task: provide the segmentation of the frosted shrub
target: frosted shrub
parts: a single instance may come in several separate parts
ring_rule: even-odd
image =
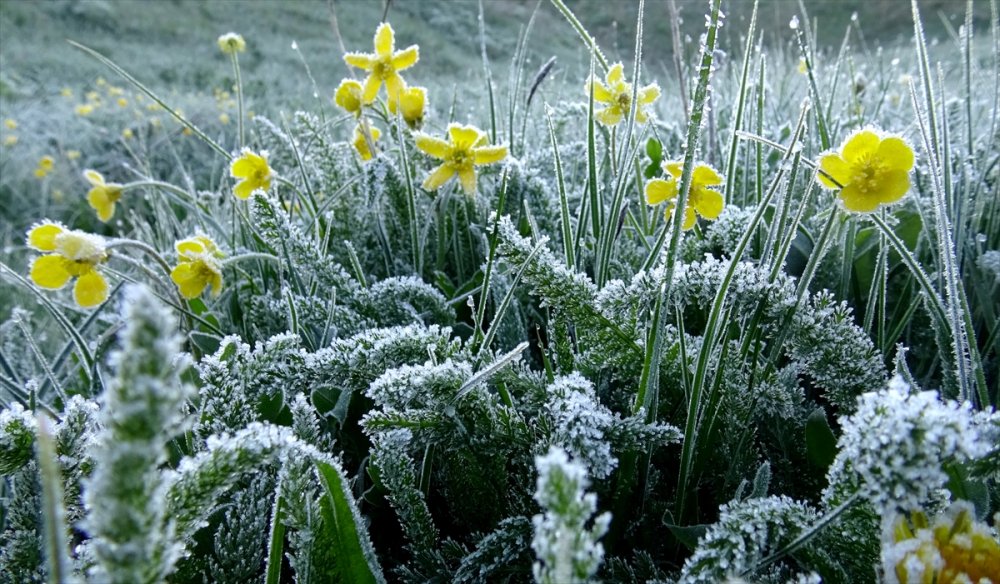
[[[541,584],[553,584],[586,582],[595,574],[603,558],[603,547],[598,541],[607,531],[611,518],[608,512],[595,517],[591,526],[587,527],[597,508],[595,494],[585,492],[589,484],[586,468],[578,462],[571,461],[563,449],[553,447],[546,455],[537,457],[535,463],[538,475],[535,499],[545,512],[532,517],[535,535],[531,545],[539,559],[533,566],[534,580]]]
[[[948,482],[947,465],[977,460],[995,448],[995,430],[989,431],[988,424],[995,424],[996,414],[975,415],[969,405],[942,399],[933,391],[915,391],[899,377],[894,377],[886,389],[859,396],[857,411],[843,421],[842,434],[838,442],[838,453],[828,473],[829,486],[824,492],[824,500],[835,506],[849,495],[856,494],[868,501],[881,513],[891,513],[899,509],[905,511],[918,509]]]

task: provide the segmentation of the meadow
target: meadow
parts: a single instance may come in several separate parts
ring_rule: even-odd
[[[509,582],[1000,583],[1000,7],[997,0],[891,2],[568,2],[194,2],[10,1],[0,10],[0,583]]]

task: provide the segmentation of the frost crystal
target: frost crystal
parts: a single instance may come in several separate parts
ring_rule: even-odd
[[[984,427],[998,416],[994,414],[973,415],[970,404],[940,400],[936,391],[915,392],[897,375],[885,390],[867,393],[859,397],[857,411],[842,422],[843,432],[838,442],[839,452],[828,473],[829,486],[824,492],[824,500],[833,505],[839,504],[852,493],[857,493],[872,503],[876,510],[885,513],[916,509],[948,481],[945,464],[981,458],[989,453],[991,446]]]
[[[537,487],[534,498],[546,512],[532,517],[535,533],[532,546],[538,558],[533,567],[534,581],[544,584],[560,584],[584,582],[594,575],[603,558],[603,547],[598,541],[607,531],[611,518],[610,513],[604,513],[595,518],[593,524],[588,530],[585,526],[597,508],[596,494],[584,492],[589,483],[585,467],[578,462],[570,461],[565,451],[553,446],[547,455],[536,457],[535,464],[538,471]]]

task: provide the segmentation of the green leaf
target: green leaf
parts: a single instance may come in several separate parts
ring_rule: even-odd
[[[651,162],[645,169],[643,175],[648,179],[654,178],[659,172],[660,168],[657,162]]]
[[[972,477],[965,466],[956,464],[948,464],[945,469],[949,477],[947,487],[955,499],[968,501],[974,506],[977,519],[981,521],[987,517],[990,509],[990,496],[989,489],[983,479]]]
[[[811,463],[825,470],[833,461],[836,455],[836,438],[829,425],[825,412],[822,408],[816,408],[809,416],[806,422],[805,430],[806,450],[807,456]]]
[[[706,533],[710,525],[706,524],[702,524],[686,526],[675,525],[670,523],[664,522],[664,524],[670,531],[673,536],[683,545],[690,550],[696,550],[699,539]]]
[[[384,583],[385,579],[377,562],[364,524],[359,521],[361,517],[354,500],[347,489],[347,481],[338,467],[321,461],[315,462],[323,488],[323,493],[320,502],[323,525],[317,536],[317,545],[334,561],[329,573],[336,576],[336,581],[361,584],[370,583]]]
[[[658,165],[662,160],[662,145],[656,138],[650,137],[646,144],[646,153],[653,163]]]

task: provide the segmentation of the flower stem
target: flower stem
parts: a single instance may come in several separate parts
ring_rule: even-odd
[[[238,105],[238,121],[239,143],[240,150],[245,147],[244,120],[244,104],[241,77],[241,72],[236,51],[231,51],[231,56],[236,82],[236,89]]]

